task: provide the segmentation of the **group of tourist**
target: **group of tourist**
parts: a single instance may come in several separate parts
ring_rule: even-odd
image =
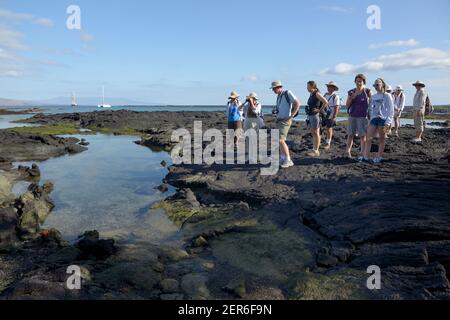
[[[353,159],[352,151],[354,139],[359,137],[361,147],[358,162],[372,162],[379,165],[383,160],[386,137],[390,135],[399,136],[400,120],[405,107],[405,96],[402,86],[397,86],[394,91],[382,78],[376,79],[373,85],[375,93],[367,87],[367,78],[362,74],[358,74],[355,78],[355,88],[349,91],[346,104],[348,116],[347,137],[345,156]],[[307,117],[306,122],[312,136],[313,148],[307,155],[311,157],[319,157],[321,145],[321,127],[326,129],[326,142],[323,149],[328,151],[331,147],[333,136],[333,129],[336,125],[338,115],[343,106],[337,83],[333,81],[326,84],[327,91],[323,96],[316,82],[310,80],[307,84],[307,90],[310,95],[305,110]],[[271,88],[277,96],[277,101],[273,112],[276,116],[276,127],[279,131],[280,137],[280,163],[282,168],[287,168],[294,165],[291,159],[289,148],[286,141],[294,119],[299,113],[301,104],[299,99],[290,91],[285,89],[281,81],[272,82]],[[258,129],[264,127],[264,118],[261,104],[256,93],[251,93],[242,104],[239,99],[240,95],[236,92],[232,92],[227,105],[228,121],[228,128],[234,130],[242,129],[246,131],[250,129]],[[421,142],[424,129],[424,115],[432,107],[423,82],[417,81],[413,85],[416,89],[413,106],[414,120],[416,135],[414,142]],[[372,141],[377,136],[379,140],[378,155],[370,161]],[[235,144],[240,137],[235,136]]]

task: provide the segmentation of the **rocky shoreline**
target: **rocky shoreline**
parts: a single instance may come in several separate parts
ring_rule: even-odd
[[[260,176],[260,166],[192,165],[171,166],[164,182],[178,188],[178,193],[155,206],[165,210],[170,219],[180,226],[187,238],[184,250],[152,245],[148,243],[122,246],[100,240],[95,232],[86,233],[77,245],[66,244],[56,230],[49,231],[5,254],[0,254],[0,263],[6,267],[0,273],[0,298],[109,299],[393,299],[450,299],[450,206],[449,129],[427,130],[423,144],[412,144],[413,128],[402,128],[400,138],[389,138],[386,151],[387,162],[380,166],[356,162],[342,157],[345,134],[343,123],[336,128],[335,146],[316,160],[303,155],[311,146],[311,140],[303,122],[293,126],[289,142],[296,166],[279,172],[273,176]],[[225,114],[214,112],[153,112],[105,111],[101,112],[54,115],[37,115],[26,122],[48,125],[66,123],[85,128],[106,128],[119,131],[126,128],[142,132],[142,138],[135,143],[154,149],[170,150],[173,146],[170,137],[173,130],[181,128],[192,130],[194,121],[202,121],[204,128],[226,128]],[[75,292],[64,289],[65,269],[69,263],[83,266],[84,289]],[[367,267],[378,265],[382,271],[382,290],[367,290]],[[45,202],[51,187],[34,184],[28,192]],[[46,137],[38,143],[57,152],[70,152],[70,147],[58,148],[56,141]],[[6,154],[22,154],[13,147],[16,136],[3,132],[12,142]],[[40,155],[31,142],[26,148],[32,157]],[[273,118],[267,117],[267,126],[274,127]],[[4,163],[16,160],[9,158]]]

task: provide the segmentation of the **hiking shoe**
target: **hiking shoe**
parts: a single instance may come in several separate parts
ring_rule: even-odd
[[[384,161],[383,158],[379,157],[377,157],[373,159],[373,163],[375,164],[379,164],[383,162]]]
[[[284,169],[294,166],[294,162],[293,164],[292,160],[288,160],[284,161],[281,165],[281,168],[285,168]]]
[[[360,155],[357,159],[358,162],[369,162],[370,160],[371,159],[361,156]]]
[[[414,143],[418,143],[422,142],[422,139],[420,139],[416,138],[411,141]]]
[[[322,148],[325,150],[330,150],[331,146],[331,144],[327,144]]]
[[[318,157],[320,156],[320,152],[316,150],[313,150],[307,153],[308,158],[309,157]]]

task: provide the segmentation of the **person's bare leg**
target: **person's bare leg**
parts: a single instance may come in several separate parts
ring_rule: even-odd
[[[367,142],[365,141],[367,140],[366,136],[362,136],[360,137],[361,147],[361,155],[365,155],[364,154],[366,147]],[[373,136],[372,137],[373,139]]]
[[[352,135],[348,135],[347,140],[347,144],[346,153],[347,155],[351,155],[351,151],[353,146],[354,138],[354,136]]]
[[[320,128],[316,128],[318,129],[315,129],[316,137],[316,147],[315,151],[319,152],[319,151],[321,144],[321,137]]]
[[[333,128],[328,128],[327,131],[327,138],[329,143],[327,144],[331,144],[331,143],[333,136]]]
[[[367,135],[365,138],[365,142],[363,156],[367,159],[369,158],[370,152],[371,150],[373,137],[374,137],[376,132],[376,128],[372,126],[369,126],[368,130]]]
[[[285,141],[286,140],[280,139],[280,155],[282,155],[286,157],[286,158],[290,158],[290,154],[289,149]]]
[[[383,158],[385,148],[385,144],[386,138],[385,140],[386,135],[383,128],[379,128],[378,130],[379,136],[379,141],[378,156],[379,158]]]

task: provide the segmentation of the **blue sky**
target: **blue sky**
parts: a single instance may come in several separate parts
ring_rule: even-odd
[[[371,84],[377,77],[383,77],[392,85],[402,84],[407,90],[408,102],[412,101],[413,90],[411,83],[419,79],[427,82],[434,104],[450,103],[450,22],[448,15],[450,4],[448,0],[353,1],[243,0],[170,0],[164,1],[142,0],[74,0],[0,0],[0,97],[19,99],[43,99],[69,95],[73,90],[80,96],[98,96],[102,85],[106,86],[107,96],[128,98],[139,101],[173,104],[222,104],[231,90],[237,90],[243,94],[256,91],[267,105],[273,103],[274,98],[269,89],[270,81],[280,79],[304,102],[308,96],[304,86],[308,80],[317,80],[321,85],[331,80],[338,81],[343,93],[352,88],[354,75],[362,70],[368,77]],[[81,30],[66,29],[67,7],[76,3],[81,9]],[[377,4],[381,10],[381,30],[369,30],[366,25],[368,5]]]

